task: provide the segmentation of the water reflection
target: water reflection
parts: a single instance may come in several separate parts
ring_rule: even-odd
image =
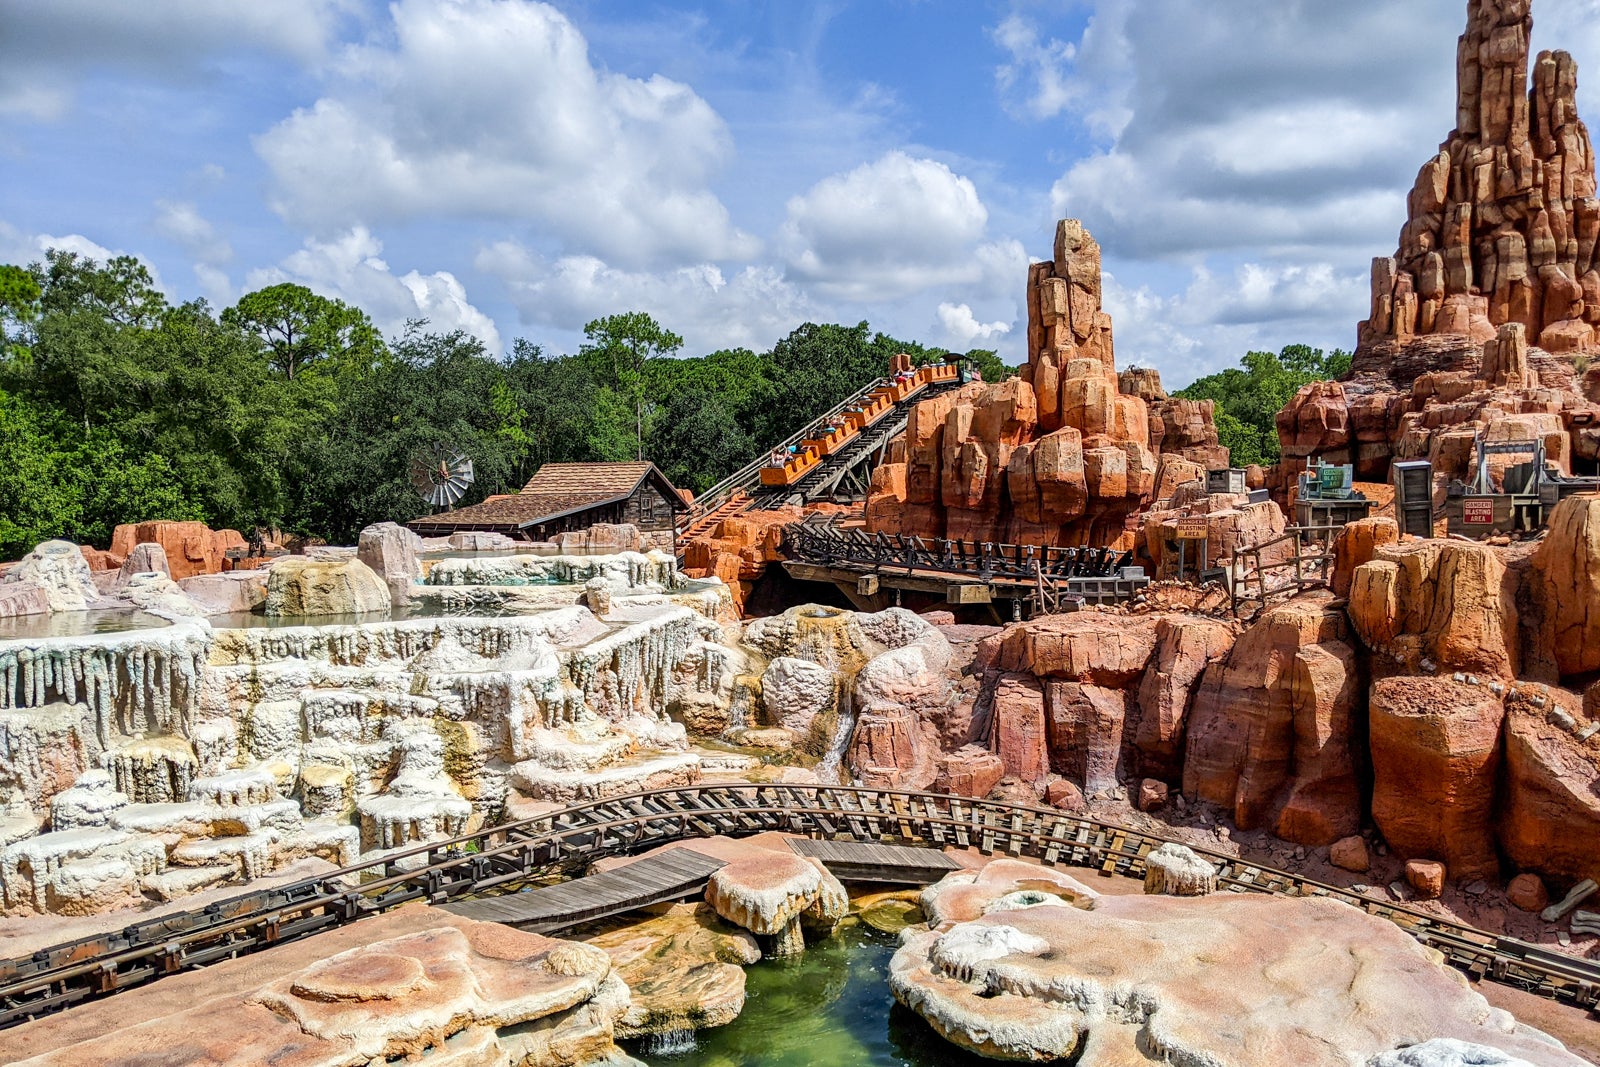
[[[50,613],[0,619],[0,640],[33,640],[45,638],[78,637],[120,632],[162,628],[171,625],[167,620],[135,609],[96,609],[87,611]]]
[[[858,1067],[992,1067],[991,1062],[961,1051],[937,1036],[920,1017],[896,1004],[886,985],[887,966],[898,942],[894,936],[852,921],[830,939],[808,946],[805,955],[785,960],[766,960],[747,968],[747,1003],[739,1018],[726,1026],[698,1032],[694,1048],[666,1056],[637,1046],[630,1051],[654,1067],[808,1067],[825,1064]]]

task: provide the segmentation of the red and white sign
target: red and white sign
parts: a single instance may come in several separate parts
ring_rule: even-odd
[[[1470,525],[1491,525],[1495,522],[1494,511],[1494,501],[1490,498],[1468,498],[1463,500],[1462,509],[1462,523]]]

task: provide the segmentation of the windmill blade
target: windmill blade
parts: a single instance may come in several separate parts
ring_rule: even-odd
[[[428,503],[435,508],[449,507],[461,500],[475,480],[475,472],[472,460],[463,452],[443,441],[421,448],[411,456],[408,467],[408,479],[416,492]]]

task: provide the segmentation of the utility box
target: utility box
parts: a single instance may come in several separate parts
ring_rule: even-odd
[[[1392,471],[1395,494],[1395,515],[1402,535],[1408,534],[1419,537],[1431,537],[1433,532],[1432,465],[1427,459],[1393,462]]]
[[[1209,494],[1244,494],[1248,492],[1246,481],[1246,470],[1239,468],[1227,468],[1207,471],[1207,490]]]

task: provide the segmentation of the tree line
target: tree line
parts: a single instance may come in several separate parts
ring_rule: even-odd
[[[247,531],[261,527],[348,544],[371,521],[414,519],[429,510],[405,479],[410,456],[429,445],[447,441],[473,458],[477,479],[465,503],[518,489],[543,462],[651,459],[680,487],[701,491],[884,372],[892,355],[904,350],[920,363],[941,360],[946,352],[873,331],[869,325],[803,324],[763,353],[737,348],[684,358],[682,339],[644,313],[628,312],[591,321],[576,354],[552,354],[522,338],[506,354],[490,353],[468,333],[430,331],[425,321],[412,322],[398,337],[385,338],[361,309],[292,284],[271,285],[217,312],[202,300],[171,304],[139,260],[121,256],[103,262],[55,249],[37,264],[0,266],[0,533],[0,559],[13,558],[53,536],[103,546],[117,523],[188,518]],[[992,351],[967,352],[991,378],[1006,371]]]
[[[516,490],[545,462],[652,459],[678,486],[700,492],[886,371],[891,355],[904,351],[920,364],[945,359],[947,352],[873,331],[869,325],[803,324],[763,353],[740,348],[684,357],[682,338],[642,312],[619,313],[590,322],[576,354],[551,354],[524,338],[496,355],[467,333],[430,331],[423,320],[386,339],[363,310],[290,283],[268,286],[217,312],[203,300],[171,304],[140,260],[119,256],[103,262],[57,249],[27,267],[0,264],[0,559],[15,558],[40,541],[54,537],[105,546],[116,523],[187,518],[247,531],[262,528],[349,544],[369,522],[417,518],[429,510],[405,478],[411,455],[445,441],[473,458],[477,479],[464,503]],[[1350,355],[1293,345],[1278,353],[1248,352],[1241,367],[1200,379],[1176,395],[1217,401],[1216,424],[1237,465],[1276,461],[1275,414],[1303,383],[1347,372]],[[1013,373],[989,350],[964,353],[991,382]]]

